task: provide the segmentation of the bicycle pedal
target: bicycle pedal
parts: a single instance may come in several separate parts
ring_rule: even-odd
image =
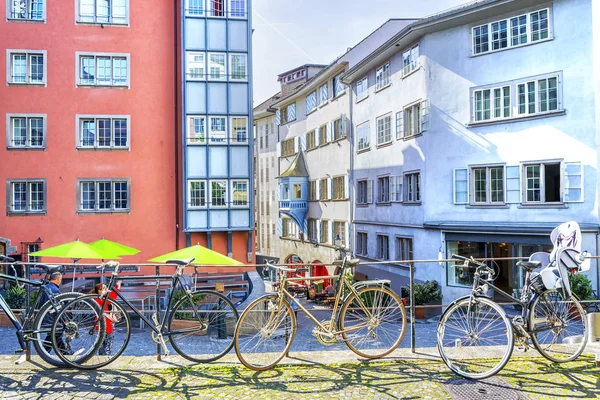
[[[21,349],[19,350],[15,350],[14,353],[17,354],[22,354],[28,352],[25,350]]]
[[[527,346],[516,346],[515,348],[517,351],[525,353],[526,352],[529,350]]]

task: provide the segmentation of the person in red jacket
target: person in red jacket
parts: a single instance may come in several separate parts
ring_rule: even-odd
[[[118,322],[117,318],[120,320],[111,309],[107,309],[104,311],[105,315],[105,323],[106,333],[103,342],[98,351],[98,355],[111,355],[114,335],[114,323]],[[109,293],[108,297],[116,301],[117,297],[116,292],[121,290],[122,281],[118,281],[113,290]],[[100,295],[104,293],[107,289],[106,285],[99,283],[94,288],[91,293]],[[96,298],[95,300],[101,308],[104,302],[103,298]],[[98,325],[95,329],[98,330]]]

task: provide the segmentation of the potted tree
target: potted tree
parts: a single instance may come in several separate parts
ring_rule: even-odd
[[[569,280],[572,294],[580,301],[593,300],[597,300],[594,296],[591,280],[583,273],[577,274],[569,274]],[[587,308],[590,303],[582,303],[583,310],[587,310]]]
[[[442,294],[439,288],[439,283],[435,280],[431,280],[423,283],[414,283],[414,297],[416,306],[423,305],[429,305],[442,299]],[[417,307],[415,310],[415,316],[417,319],[421,319],[425,318],[426,309]],[[403,291],[403,296],[410,300],[410,286],[402,289]]]
[[[21,287],[17,285],[13,285],[6,291],[6,295],[5,299],[9,307],[13,310],[23,309],[25,307],[26,297],[26,293],[27,291],[25,287]],[[0,315],[0,326],[13,326],[6,314],[2,312]],[[17,315],[21,312],[14,311],[15,315]]]

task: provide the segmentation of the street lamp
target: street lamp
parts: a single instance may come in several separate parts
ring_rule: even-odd
[[[336,235],[335,240],[334,238],[334,243],[336,247],[341,247],[342,240],[341,239],[339,235],[340,234]]]

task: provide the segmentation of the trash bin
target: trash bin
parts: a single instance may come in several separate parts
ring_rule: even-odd
[[[600,342],[600,313],[596,312],[597,313],[591,313],[587,314],[587,320],[589,332],[588,335],[588,342]]]

